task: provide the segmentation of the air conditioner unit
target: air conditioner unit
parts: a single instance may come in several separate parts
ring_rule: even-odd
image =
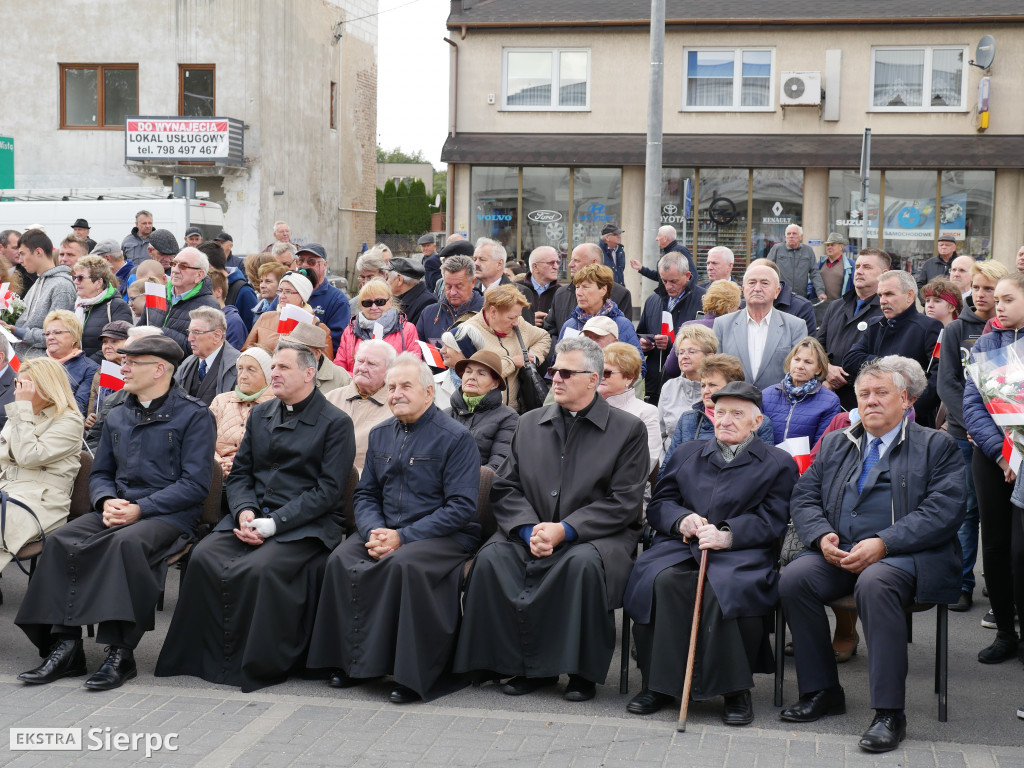
[[[798,72],[781,72],[780,106],[792,106],[803,105],[816,106],[821,104],[822,97],[821,90],[821,73],[816,71],[802,71]]]

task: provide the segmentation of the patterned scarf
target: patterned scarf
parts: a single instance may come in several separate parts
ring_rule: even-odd
[[[790,403],[794,405],[800,402],[807,397],[817,393],[821,387],[821,382],[817,378],[813,378],[804,384],[799,386],[794,385],[790,374],[786,373],[782,382],[782,386],[785,394]]]

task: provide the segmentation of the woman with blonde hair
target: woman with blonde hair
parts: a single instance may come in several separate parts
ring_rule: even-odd
[[[528,301],[515,285],[505,284],[488,289],[484,295],[484,303],[480,312],[468,320],[466,324],[479,330],[484,340],[484,349],[495,353],[501,359],[502,375],[505,382],[504,403],[517,411],[521,411],[519,393],[518,371],[525,365],[523,351],[516,333],[518,328],[531,361],[536,363],[545,359],[552,344],[548,332],[529,323],[520,323],[523,307],[528,306]]]
[[[15,384],[14,401],[5,406],[7,422],[0,434],[0,490],[5,494],[6,510],[0,535],[0,571],[23,546],[51,532],[67,521],[72,489],[79,469],[82,444],[83,420],[63,369],[58,363],[44,356],[22,362]]]
[[[408,352],[421,358],[422,354],[417,343],[418,335],[415,325],[409,322],[402,313],[388,284],[380,280],[371,280],[363,285],[356,298],[361,311],[352,317],[349,325],[342,334],[334,363],[348,372],[352,372],[356,351],[362,341],[377,338],[393,346],[397,353]]]
[[[278,306],[278,298],[277,293],[281,279],[288,271],[287,267],[276,262],[269,262],[258,267],[258,284],[257,291],[261,298],[253,308],[254,323],[264,312],[276,310]]]
[[[742,294],[740,286],[729,280],[716,280],[709,285],[702,299],[703,316],[683,323],[681,327],[700,325],[712,330],[715,318],[737,311],[741,306]],[[677,351],[674,347],[666,357],[663,378],[666,386],[669,380],[673,380],[679,377],[681,372]],[[677,341],[679,336],[677,332]]]
[[[87,412],[92,380],[100,365],[85,355],[82,349],[82,325],[72,311],[60,309],[49,312],[44,321],[44,339],[46,347],[46,356],[62,365],[83,418]]]
[[[673,351],[678,361],[681,375],[666,381],[660,392],[657,406],[664,445],[667,450],[679,418],[683,413],[692,409],[693,405],[701,400],[701,386],[699,367],[705,357],[718,353],[718,341],[712,330],[700,324],[683,324],[678,331]]]
[[[763,391],[762,413],[772,419],[776,445],[790,438],[806,437],[812,447],[825,431],[833,417],[842,410],[837,394],[823,386],[828,370],[829,361],[825,350],[815,338],[808,336],[797,343],[790,351],[784,362],[785,375],[781,382]]]
[[[296,305],[313,315],[313,308],[307,303],[313,291],[313,286],[309,279],[299,272],[288,271],[280,278],[277,291],[278,309],[263,312],[254,324],[242,347],[242,351],[258,345],[271,354],[273,354],[280,336],[278,329],[281,313],[285,305]],[[314,320],[313,325],[323,328],[326,333],[326,346],[324,353],[329,359],[334,356],[329,329],[318,320]]]
[[[642,358],[638,350],[630,344],[619,342],[613,342],[604,348],[604,366],[602,378],[598,387],[598,393],[612,406],[628,412],[641,420],[647,429],[650,458],[649,472],[657,466],[662,450],[661,430],[657,407],[637,398],[634,387],[640,376]]]

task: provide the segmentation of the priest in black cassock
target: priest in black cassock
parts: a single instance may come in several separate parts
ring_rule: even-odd
[[[168,557],[181,551],[194,537],[211,481],[216,430],[214,418],[204,404],[188,395],[172,381],[173,372],[184,356],[178,343],[162,335],[134,337],[116,351],[124,355],[121,369],[128,398],[111,409],[105,420],[90,479],[90,496],[94,511],[67,523],[45,539],[44,549],[15,621],[47,658],[40,666],[19,675],[20,682],[37,685],[87,673],[80,626],[98,623],[96,640],[108,647],[106,660],[84,685],[91,690],[112,690],[138,674],[133,652],[145,632],[153,628],[156,604],[163,589]]]
[[[303,671],[327,557],[341,540],[344,530],[343,497],[355,454],[354,430],[350,417],[331,404],[316,386],[316,360],[309,347],[282,339],[275,350],[270,377],[275,399],[257,405],[250,414],[244,435],[225,485],[230,511],[194,551],[156,669],[156,676],[191,675],[216,683],[240,686],[246,692],[284,681],[292,671]]]
[[[623,602],[627,613],[633,619],[638,662],[643,678],[643,690],[627,705],[627,711],[642,715],[652,714],[681,695],[702,550],[708,553],[707,582],[704,589],[691,697],[700,701],[724,694],[723,722],[738,727],[752,722],[752,673],[772,671],[772,657],[765,620],[778,602],[777,547],[789,516],[789,499],[797,479],[796,464],[790,455],[755,438],[761,422],[761,392],[747,382],[731,382],[714,394],[715,438],[685,443],[671,457],[648,505],[646,518],[655,531],[654,544],[640,556],[630,578]]]
[[[570,674],[564,698],[580,702],[594,697],[597,683],[603,684],[615,645],[614,609],[619,606],[636,553],[640,530],[639,518],[649,463],[646,428],[638,418],[610,405],[596,393],[604,371],[603,353],[596,343],[582,336],[559,342],[552,369],[554,404],[521,416],[511,453],[494,478],[491,500],[498,531],[480,551],[470,573],[464,603],[464,616],[454,667],[456,672],[474,671],[490,678],[513,677],[502,688],[507,695],[520,695],[557,682],[560,673]]]
[[[480,456],[471,432],[433,406],[433,377],[428,365],[408,352],[399,355],[387,374],[388,403],[394,415],[370,430],[364,468],[355,493],[355,515],[358,534],[350,536],[329,557],[308,660],[309,668],[335,668],[329,684],[343,689],[370,679],[392,674],[395,684],[388,700],[398,705],[438,695],[437,684],[449,664],[459,621],[460,583],[465,562],[478,547],[481,532],[476,506],[480,475]]]

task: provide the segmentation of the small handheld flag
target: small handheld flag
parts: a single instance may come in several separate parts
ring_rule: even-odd
[[[102,387],[116,391],[121,390],[124,386],[124,380],[120,370],[120,366],[113,362],[105,360],[101,364],[99,385]]]
[[[145,307],[165,311],[167,310],[167,301],[166,286],[151,282],[144,283],[145,295]]]
[[[797,465],[799,473],[803,474],[811,464],[809,439],[806,435],[801,437],[788,438],[776,446],[790,454],[794,459]]]
[[[424,341],[418,340],[417,342],[420,348],[424,360],[431,366],[445,371],[446,367],[439,350],[434,346]]]
[[[674,345],[675,340],[674,323],[671,312],[667,311],[663,311],[662,314],[661,331],[661,335],[668,336],[670,345]]]
[[[313,325],[316,319],[313,314],[300,307],[293,305],[285,305],[280,312],[277,332],[282,335],[288,334],[301,322]]]

